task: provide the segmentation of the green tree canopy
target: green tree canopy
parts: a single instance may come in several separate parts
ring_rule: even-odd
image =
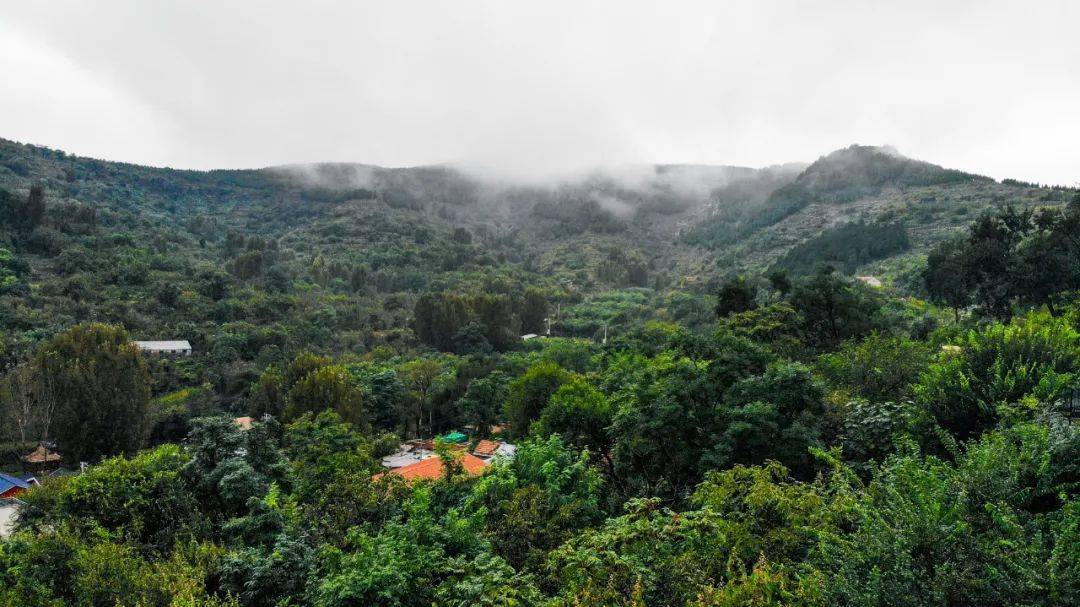
[[[743,276],[738,276],[729,279],[722,284],[717,295],[716,315],[721,318],[732,314],[745,312],[756,308],[757,288]]]
[[[497,423],[502,414],[507,395],[507,381],[505,375],[499,371],[495,371],[486,377],[474,379],[469,384],[466,392],[459,401],[458,405],[465,419],[475,426],[480,436],[485,437],[489,435],[491,427]]]
[[[359,427],[364,427],[368,424],[363,391],[358,381],[349,372],[347,368],[337,365],[330,365],[313,370],[293,385],[288,394],[288,402],[284,414],[286,420],[295,419],[305,413],[317,413],[327,409],[335,411],[342,419]]]
[[[575,376],[553,393],[541,414],[539,431],[540,435],[549,434],[559,434],[570,443],[580,448],[586,448],[605,461],[607,466],[612,466],[611,452],[613,440],[609,429],[614,417],[614,409],[609,399],[582,376]]]
[[[56,438],[59,449],[70,461],[92,460],[105,456],[134,452],[142,447],[149,430],[150,394],[150,380],[147,365],[125,331],[117,327],[96,323],[79,325],[55,337],[40,348],[33,361],[38,394],[52,410],[51,434]]]
[[[510,382],[505,407],[505,415],[513,435],[521,437],[527,435],[531,423],[539,418],[541,413],[556,390],[570,379],[572,374],[553,362],[544,361],[536,364],[527,369],[523,374]]]

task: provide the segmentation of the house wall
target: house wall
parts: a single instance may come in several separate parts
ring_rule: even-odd
[[[22,493],[26,491],[26,490],[20,487],[12,487],[5,492],[0,494],[0,499],[6,499],[15,497]]]

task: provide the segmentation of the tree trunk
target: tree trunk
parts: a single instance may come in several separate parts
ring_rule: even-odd
[[[1046,300],[1046,305],[1048,310],[1052,317],[1056,318],[1059,316],[1059,312],[1056,309],[1053,303],[1052,298],[1048,297]]]

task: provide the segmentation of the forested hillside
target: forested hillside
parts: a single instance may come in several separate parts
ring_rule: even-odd
[[[1080,603],[1080,198],[1073,189],[990,179],[906,158],[887,148],[852,146],[814,161],[759,169],[668,165],[605,170],[546,184],[506,182],[447,166],[392,169],[356,164],[303,165],[234,171],[177,171],[80,158],[44,148],[0,140],[0,465],[18,518],[0,545],[0,606],[188,606],[810,606],[1064,605]],[[429,456],[426,472],[402,473],[394,462],[409,439]],[[132,340],[189,340],[191,356],[148,354]],[[20,459],[39,446],[53,460]],[[31,472],[39,486],[15,485]]]

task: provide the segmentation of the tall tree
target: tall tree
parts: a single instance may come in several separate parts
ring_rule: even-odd
[[[488,436],[491,426],[498,422],[507,393],[506,377],[500,372],[496,371],[487,377],[474,379],[469,384],[465,394],[458,403],[466,419],[476,426],[478,434],[482,437]]]
[[[308,352],[302,352],[289,362],[284,371],[282,389],[287,392],[299,381],[312,372],[320,368],[331,365],[332,361],[330,357],[318,355]]]
[[[54,433],[60,450],[69,461],[93,460],[104,456],[134,452],[142,446],[149,428],[149,375],[147,366],[124,330],[118,327],[95,323],[79,325],[55,337],[40,348],[33,361],[36,387],[44,392],[40,397],[52,400],[55,410]]]
[[[1007,321],[1011,316],[1013,298],[1016,293],[1016,287],[1012,280],[1015,276],[1011,271],[1015,266],[1016,247],[1030,225],[1031,212],[1018,212],[1008,208],[996,215],[983,215],[971,227],[966,254],[969,279],[974,286],[974,297],[984,314]]]
[[[495,349],[504,350],[518,342],[520,327],[513,313],[512,303],[509,297],[504,295],[480,294],[472,297],[469,302],[472,314],[482,325],[486,330],[486,339]]]
[[[251,415],[258,418],[268,415],[279,417],[283,414],[286,403],[286,393],[282,373],[275,367],[268,367],[260,376],[250,392],[248,409]]]
[[[39,184],[31,187],[24,210],[24,220],[25,224],[31,227],[35,227],[41,224],[44,220],[46,209],[45,197],[43,189]]]
[[[549,403],[540,416],[541,433],[557,433],[576,446],[587,448],[597,457],[601,458],[609,470],[613,470],[614,463],[611,457],[613,438],[609,429],[614,417],[614,409],[608,398],[583,377],[575,376],[567,383],[561,386],[549,399]]]
[[[787,271],[785,268],[773,267],[766,276],[770,284],[780,295],[785,296],[789,293],[792,287],[792,283]]]
[[[756,308],[757,288],[743,276],[738,276],[729,279],[722,284],[717,295],[716,315],[721,318],[732,314],[745,312]]]
[[[407,394],[412,404],[412,417],[415,424],[414,429],[417,436],[421,435],[424,420],[425,408],[427,415],[427,431],[429,436],[433,434],[434,405],[433,401],[434,395],[442,389],[450,381],[450,374],[438,360],[430,359],[416,359],[406,363],[399,368],[400,375],[407,389]]]
[[[1060,294],[1080,288],[1080,249],[1076,245],[1080,236],[1072,233],[1080,227],[1080,196],[1063,211],[1059,209],[1044,209],[1032,215],[1024,237],[1018,240],[1012,260],[1011,281],[1017,297],[1022,303],[1046,306],[1052,315],[1058,315],[1057,306]]]
[[[506,417],[511,431],[515,436],[522,437],[529,433],[529,425],[539,417],[552,394],[571,378],[571,373],[552,362],[540,362],[527,369],[523,374],[510,382],[508,395],[505,408]]]
[[[358,380],[363,389],[365,401],[365,407],[372,427],[379,430],[390,430],[398,428],[403,418],[401,413],[406,397],[405,386],[395,369],[370,363],[348,365],[349,373]]]
[[[414,307],[413,329],[420,340],[429,345],[444,351],[451,351],[453,344],[452,337],[470,321],[469,307],[465,299],[457,295],[445,293],[425,293],[417,301]]]
[[[528,333],[543,333],[545,330],[545,320],[548,315],[548,303],[542,291],[534,287],[526,288],[523,299],[520,315],[522,331]]]
[[[285,414],[286,419],[295,419],[306,413],[316,414],[327,409],[333,410],[345,421],[362,428],[367,425],[367,420],[362,389],[358,381],[343,366],[331,365],[314,370],[300,380],[290,389]]]
[[[863,286],[857,285],[837,274],[833,268],[824,266],[812,277],[797,284],[790,295],[790,303],[802,316],[805,334],[818,346],[836,346],[843,340],[868,334],[873,328],[879,305],[874,296]]]
[[[32,369],[24,364],[11,368],[0,382],[0,407],[6,426],[15,430],[15,435],[4,437],[17,439],[21,444],[25,444],[30,438],[30,433],[39,416],[39,411],[34,396]]]
[[[972,297],[972,287],[967,254],[967,244],[963,238],[954,238],[941,243],[929,254],[923,275],[924,285],[931,299],[953,309],[955,321],[959,321],[960,310],[970,305]]]

